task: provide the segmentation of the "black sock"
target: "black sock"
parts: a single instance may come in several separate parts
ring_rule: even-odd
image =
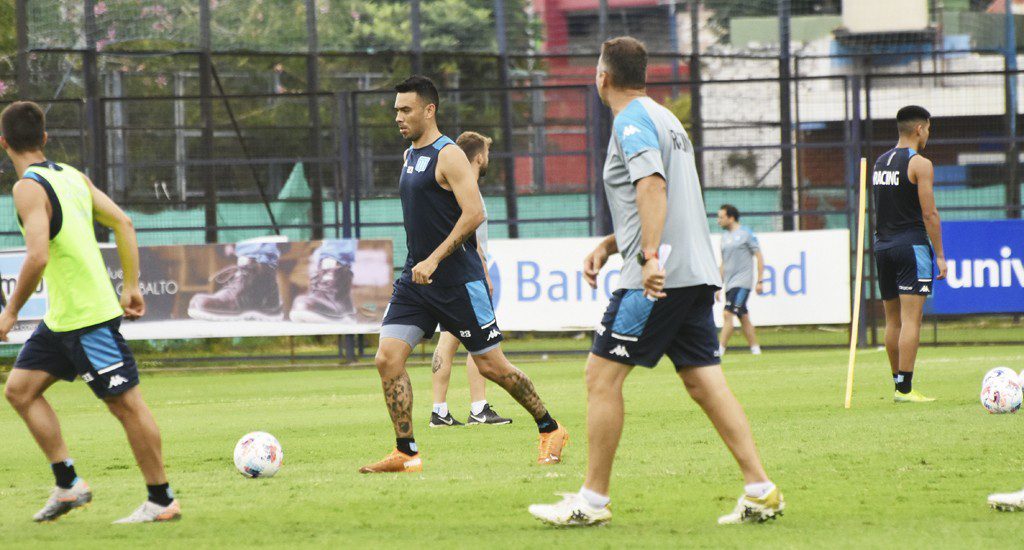
[[[72,487],[77,478],[77,474],[73,465],[73,460],[67,458],[67,460],[51,464],[51,468],[55,477],[56,485],[61,488],[68,489]]]
[[[415,442],[414,438],[396,438],[396,445],[398,450],[410,456],[414,456],[418,454],[418,448]]]
[[[548,412],[545,412],[544,416],[539,419],[535,419],[540,433],[548,433],[552,432],[556,430],[558,426],[556,421],[552,418]]]
[[[901,393],[905,394],[910,392],[912,388],[912,383],[913,371],[908,372],[900,371],[898,375],[897,380],[896,389]]]
[[[892,378],[893,380],[894,386],[898,386],[899,381],[898,378],[898,374],[892,374]]]
[[[157,485],[147,485],[148,496],[148,500],[160,506],[169,506],[174,499],[173,493],[170,489],[168,483],[165,483]]]

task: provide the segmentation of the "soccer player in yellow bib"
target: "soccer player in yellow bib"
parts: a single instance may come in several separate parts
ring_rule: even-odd
[[[82,378],[122,424],[147,486],[148,499],[130,515],[114,523],[138,523],[179,519],[181,510],[170,489],[164,470],[159,429],[139,390],[138,370],[134,358],[119,330],[122,318],[137,319],[146,312],[139,286],[139,259],[135,232],[130,218],[83,174],[69,165],[49,161],[43,151],[47,138],[44,113],[36,103],[19,101],[0,112],[0,144],[12,161],[20,178],[12,190],[18,221],[25,238],[26,254],[17,284],[0,316],[0,340],[6,341],[20,311],[43,277],[50,299],[43,321],[23,346],[4,389],[4,395],[24,421],[51,465],[56,485],[44,507],[34,517],[35,521],[52,521],[92,500],[91,489],[77,474],[62,436],[58,418],[43,394],[54,382]],[[111,283],[94,234],[94,221],[113,230],[124,274],[124,289],[119,299]]]

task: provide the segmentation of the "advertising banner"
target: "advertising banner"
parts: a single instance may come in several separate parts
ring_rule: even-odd
[[[122,332],[127,339],[155,339],[369,333],[377,331],[392,290],[393,247],[391,240],[366,240],[341,239],[307,242],[249,241],[231,244],[140,247],[140,287],[146,302],[146,314],[141,320],[123,323]],[[19,326],[11,335],[12,342],[23,342],[46,311],[47,291],[43,283],[19,314]],[[3,291],[9,295],[14,288],[25,252],[0,253],[0,271],[3,275]],[[102,251],[114,289],[121,291],[124,279],[116,249],[104,246]]]
[[[231,244],[140,247],[141,273],[140,285],[148,307],[144,319],[121,325],[127,339],[155,339],[376,333],[393,290],[393,248],[391,240],[329,240],[309,242],[280,242],[261,240]],[[618,282],[623,259],[614,255],[598,276],[598,289],[591,289],[582,276],[582,260],[600,242],[598,238],[558,239],[491,240],[488,267],[494,286],[493,300],[500,328],[513,331],[564,331],[592,329],[600,319]],[[845,230],[757,234],[765,257],[764,294],[752,295],[748,303],[753,321],[760,326],[846,323],[850,322],[849,233]],[[11,342],[23,342],[46,310],[47,290],[42,283],[20,314],[20,323],[11,335]],[[24,252],[0,253],[4,292],[9,294],[14,288]],[[119,293],[124,282],[116,249],[105,246],[103,254],[113,286]],[[721,324],[723,301],[715,302],[716,323]],[[720,233],[711,235],[717,261]]]
[[[493,298],[499,325],[506,331],[537,331],[590,330],[597,324],[614,290],[618,288],[618,278],[623,259],[618,255],[611,258],[598,277],[598,290],[591,289],[583,279],[582,260],[598,243],[600,238],[574,239],[491,240],[489,247],[489,271],[495,288]],[[757,234],[766,262],[763,295],[752,295],[748,303],[753,321],[759,325],[839,324],[850,322],[850,295],[849,232],[845,229]],[[711,236],[719,263],[720,233]],[[721,325],[723,302],[716,302],[716,323]]]
[[[996,221],[966,221],[946,222],[942,224],[943,241],[947,263],[947,280],[936,281],[930,311],[939,314],[1004,313],[1024,313],[1024,220],[1000,220]]]

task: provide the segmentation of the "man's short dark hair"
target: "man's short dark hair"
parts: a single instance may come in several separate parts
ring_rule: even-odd
[[[726,216],[730,217],[737,221],[740,219],[740,214],[738,210],[734,205],[728,204],[723,204],[719,209],[725,211]]]
[[[911,133],[916,125],[920,123],[927,123],[931,117],[930,113],[923,107],[915,105],[910,105],[902,108],[898,111],[896,119],[898,128],[901,134]]]
[[[609,74],[612,85],[617,88],[628,89],[641,89],[646,87],[646,74],[648,60],[646,46],[640,41],[630,36],[622,36],[605,41],[601,48],[601,58],[603,62],[605,71]]]
[[[426,104],[434,104],[437,109],[439,109],[440,98],[436,87],[434,83],[430,78],[420,75],[414,75],[395,86],[395,92],[402,93],[415,92]]]
[[[0,133],[6,140],[10,148],[16,152],[23,152],[43,149],[45,138],[45,114],[38,104],[28,101],[17,101],[5,108],[0,115]]]

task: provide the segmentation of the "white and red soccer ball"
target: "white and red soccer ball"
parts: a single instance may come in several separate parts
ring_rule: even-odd
[[[249,478],[266,477],[271,477],[277,473],[281,466],[283,458],[283,451],[281,445],[275,437],[265,432],[251,432],[242,437],[238,442],[234,450],[234,463],[239,472],[244,476]]]
[[[998,414],[1013,413],[1020,409],[1024,396],[1022,389],[1022,377],[1011,369],[1004,367],[998,367],[989,371],[983,379],[980,397],[981,403],[989,413]]]

